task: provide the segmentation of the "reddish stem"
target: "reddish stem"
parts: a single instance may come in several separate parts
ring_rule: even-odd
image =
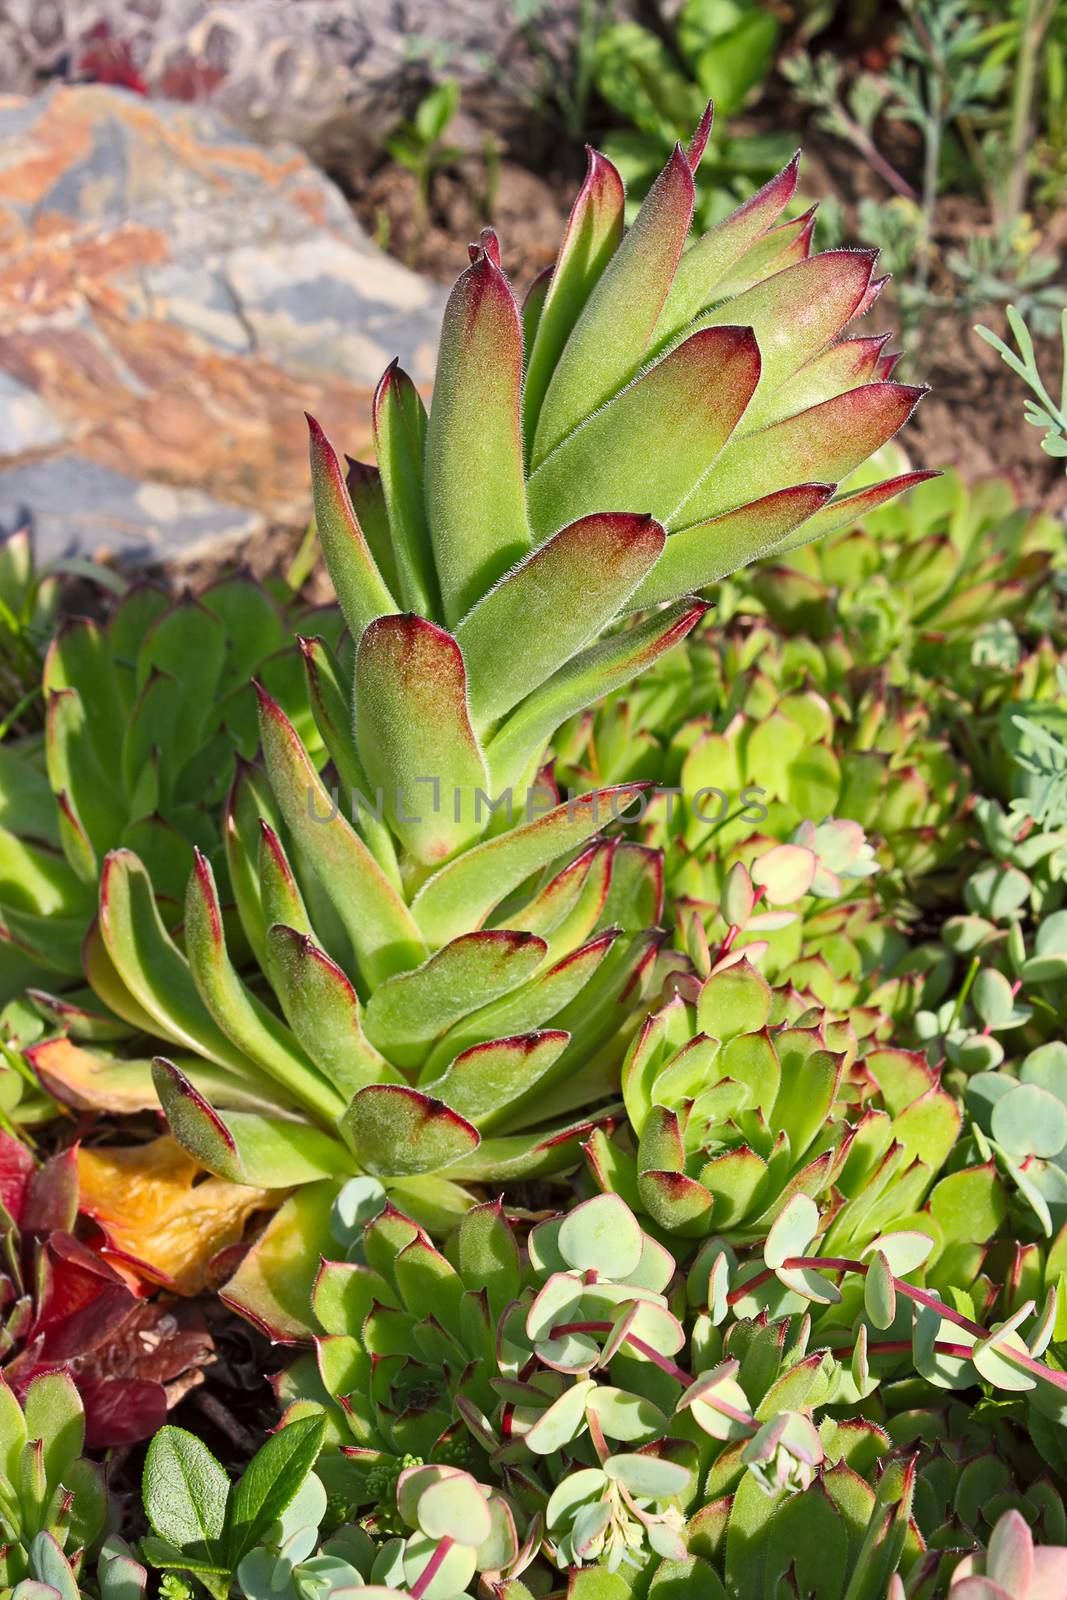
[[[934,1295],[893,1276],[892,1280],[897,1293],[936,1312],[944,1320],[958,1326],[979,1341],[990,1339],[990,1331],[947,1305]],[[1026,1352],[1004,1345],[997,1348],[1005,1357],[1017,1365],[1067,1392],[1067,1373],[1061,1372],[1041,1362]],[[868,1264],[841,1258],[787,1258],[783,1265],[786,1269],[803,1268],[830,1270],[853,1271],[865,1275],[869,1269]],[[967,1350],[968,1359],[974,1353]]]
[[[410,1600],[420,1600],[443,1563],[454,1542],[452,1537],[446,1535],[440,1542],[416,1582],[409,1587]]]
[[[586,1420],[591,1438],[599,1460],[602,1464],[611,1453],[598,1417],[592,1409],[586,1408]]]
[[[638,1336],[630,1333],[625,1340],[636,1350],[654,1362],[662,1370],[681,1384],[687,1387],[694,1381],[691,1374],[671,1361]]]
[[[896,1354],[904,1354],[912,1351],[912,1340],[888,1340],[868,1343],[868,1355]],[[934,1349],[939,1353],[951,1355],[968,1360],[973,1353],[971,1347],[942,1341],[935,1341]],[[839,1359],[852,1359],[855,1346],[831,1348],[830,1354]]]
[[[741,929],[738,924],[731,924],[712,963],[712,969],[729,953]],[[765,893],[765,886],[756,886],[752,907],[753,911]]]
[[[632,1333],[628,1333],[624,1341],[652,1361],[666,1373],[685,1386],[693,1382],[692,1376],[660,1353],[645,1341]],[[550,1337],[557,1338],[572,1333],[586,1332],[599,1333],[610,1333],[614,1327],[613,1322],[593,1320],[558,1324],[553,1326]]]

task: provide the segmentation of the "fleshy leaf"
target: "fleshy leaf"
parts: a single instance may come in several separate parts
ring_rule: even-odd
[[[482,249],[455,285],[445,311],[426,443],[426,503],[446,622],[453,627],[477,599],[529,550],[520,413],[522,366],[522,334],[519,312],[510,287],[490,252]]]
[[[535,468],[568,434],[630,380],[641,363],[679,261],[689,231],[694,199],[693,177],[682,148],[678,145],[663,171],[651,186],[639,213],[593,289],[553,371],[539,418],[531,461]]]
[[[742,325],[700,330],[644,372],[580,426],[546,458],[530,478],[528,489],[531,524],[543,536],[575,518],[588,515],[606,504],[636,512],[649,512],[666,526],[692,523],[686,508],[747,408],[760,377],[760,351],[751,329]],[[633,451],[626,443],[639,438],[670,441],[670,448]]]
[[[486,797],[489,771],[469,718],[465,661],[456,639],[434,624],[412,614],[379,618],[365,630],[357,652],[355,682],[355,728],[360,757],[370,779],[383,795],[385,810],[399,838],[417,861],[433,866],[467,846],[484,831],[488,814],[478,814],[478,796]]]
[[[319,425],[309,416],[312,491],[318,535],[340,605],[354,638],[358,639],[364,627],[376,616],[397,610],[396,604],[375,564],[369,547],[356,518],[340,464],[336,454]]]
[[[355,1096],[342,1121],[342,1132],[364,1170],[387,1178],[438,1171],[478,1149],[479,1138],[476,1128],[442,1102],[405,1086],[381,1085],[364,1088]]]
[[[455,631],[469,673],[471,717],[479,728],[499,718],[585,647],[624,607],[637,584],[654,565],[664,547],[664,530],[646,514],[621,514],[585,516],[549,538],[477,603]]]

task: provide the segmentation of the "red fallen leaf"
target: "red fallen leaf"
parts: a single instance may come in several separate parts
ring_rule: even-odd
[[[116,1332],[139,1302],[125,1282],[100,1256],[69,1234],[53,1233],[44,1246],[39,1282],[37,1314],[30,1337],[41,1336],[43,1356],[51,1360],[69,1359],[93,1349]]]
[[[161,1383],[144,1380],[92,1378],[79,1375],[77,1379],[86,1414],[86,1445],[92,1449],[112,1448],[136,1443],[155,1434],[165,1422],[168,1410],[166,1393]]]
[[[130,1444],[153,1434],[167,1417],[169,1383],[196,1382],[204,1365],[213,1358],[213,1344],[198,1308],[166,1299],[145,1301],[143,1281],[118,1269],[96,1248],[73,1234],[79,1218],[78,1148],[63,1151],[39,1168],[19,1141],[0,1133],[0,1198],[7,1216],[0,1212],[0,1243],[4,1248],[5,1266],[0,1267],[0,1304],[4,1309],[9,1359],[3,1363],[3,1376],[20,1398],[37,1374],[61,1369],[74,1377],[85,1406],[88,1443],[101,1448]]]

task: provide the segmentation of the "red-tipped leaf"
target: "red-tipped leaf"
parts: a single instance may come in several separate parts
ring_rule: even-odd
[[[694,190],[692,173],[681,146],[677,146],[665,168],[652,185],[638,215],[593,289],[561,354],[548,387],[538,423],[531,460],[535,467],[576,427],[634,376],[646,351],[687,238],[692,217]]]
[[[373,616],[396,610],[396,603],[375,563],[370,547],[356,517],[341,466],[336,453],[316,420],[308,414],[312,492],[316,524],[323,553],[346,621],[356,639]]]
[[[522,336],[519,312],[507,279],[484,250],[456,283],[446,307],[427,434],[425,490],[430,532],[446,622],[453,626],[479,597],[529,549],[520,413],[522,373]]]

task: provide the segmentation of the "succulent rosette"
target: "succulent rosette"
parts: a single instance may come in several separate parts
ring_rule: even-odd
[[[687,152],[677,148],[627,231],[622,184],[610,162],[593,153],[555,265],[518,308],[493,234],[486,231],[447,303],[430,413],[407,376],[390,366],[374,398],[377,467],[344,470],[316,424],[310,429],[316,527],[350,635],[351,668],[320,638],[303,641],[310,706],[333,770],[324,784],[300,730],[265,686],[259,693],[263,769],[241,769],[222,824],[236,924],[205,855],[196,857],[178,937],[133,839],[107,857],[85,971],[110,1011],[153,1041],[132,1069],[45,1044],[33,1056],[45,1080],[88,1102],[126,1082],[130,1098],[160,1096],[176,1136],[216,1173],[279,1186],[361,1169],[405,1188],[405,1205],[455,1216],[467,1181],[548,1173],[575,1163],[594,1108],[610,1095],[655,964],[661,869],[653,853],[599,838],[640,794],[634,783],[563,797],[540,775],[555,728],[596,699],[634,678],[688,632],[707,608],[693,593],[746,562],[830,532],[924,476],[912,472],[837,498],[835,488],[902,425],[922,391],[890,380],[880,338],[840,336],[878,297],[872,253],[839,249],[811,256],[808,222],[780,221],[798,180],[795,161],[733,215],[690,243],[695,171],[710,130],[710,110]],[[242,975],[245,948],[254,953],[259,975]],[[149,1084],[146,1057],[166,1052]]]

